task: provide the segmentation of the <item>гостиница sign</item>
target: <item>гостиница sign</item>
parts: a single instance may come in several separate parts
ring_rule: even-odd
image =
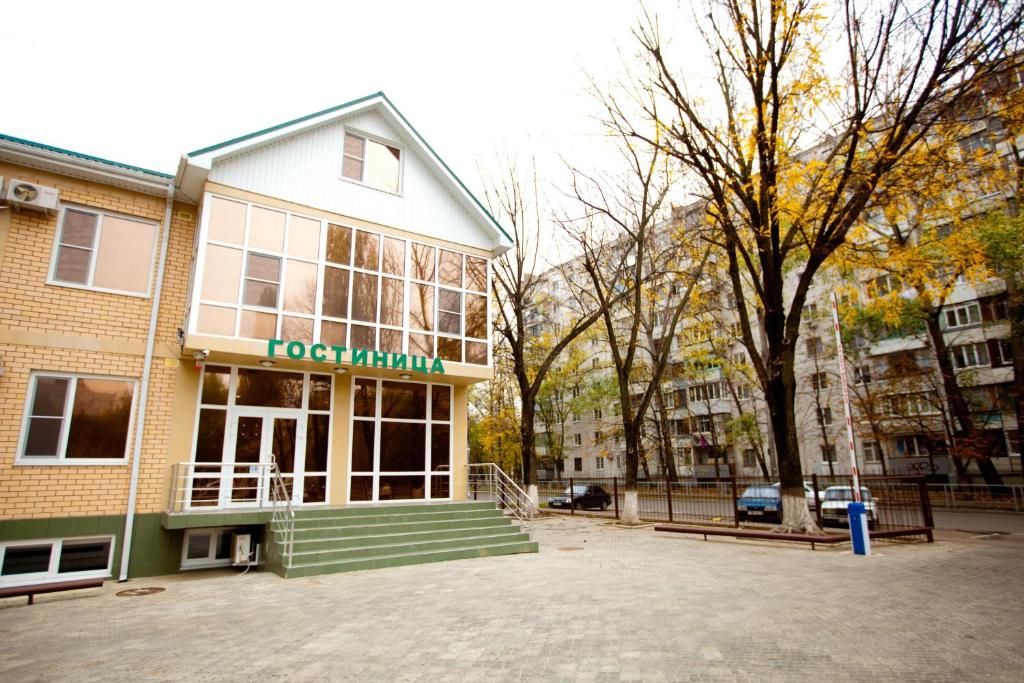
[[[346,357],[352,366],[358,365],[388,369],[411,370],[427,374],[431,373],[446,374],[441,358],[428,359],[427,357],[362,349],[349,349],[342,346],[319,344],[307,345],[300,341],[287,341],[280,339],[269,339],[267,358],[281,357],[276,351],[282,346],[287,357],[295,360],[306,359],[308,347],[308,358],[318,362],[330,362],[340,365]]]

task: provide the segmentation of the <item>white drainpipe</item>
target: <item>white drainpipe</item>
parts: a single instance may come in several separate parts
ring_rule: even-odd
[[[136,505],[142,445],[151,368],[154,351],[161,294],[170,234],[175,189],[172,181],[167,187],[167,200],[156,283],[154,292],[142,375],[133,451],[128,503],[125,522],[118,582],[123,582],[127,580]]]

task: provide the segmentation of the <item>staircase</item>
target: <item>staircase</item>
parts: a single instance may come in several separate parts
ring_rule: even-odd
[[[294,527],[284,518],[276,518],[267,525],[266,541],[269,568],[287,578],[478,557],[539,551],[537,543],[491,502],[454,502],[426,504],[406,504],[371,507],[326,508],[294,511]]]

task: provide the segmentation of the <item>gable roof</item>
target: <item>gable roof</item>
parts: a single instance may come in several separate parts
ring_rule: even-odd
[[[388,113],[416,144],[423,156],[431,162],[438,173],[449,182],[455,195],[463,200],[469,210],[476,215],[487,228],[496,233],[500,247],[497,251],[502,252],[512,246],[513,239],[462,181],[381,90],[351,101],[190,152],[183,157],[178,172],[178,184],[182,186],[189,167],[193,166],[208,171],[215,159],[238,153],[331,121],[364,109],[379,108]]]

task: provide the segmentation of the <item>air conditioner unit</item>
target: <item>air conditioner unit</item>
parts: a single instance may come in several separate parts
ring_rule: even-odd
[[[59,195],[59,191],[55,188],[10,178],[4,197],[7,202],[19,208],[41,211],[57,210]]]
[[[251,534],[237,534],[232,534],[232,545],[233,549],[232,560],[233,564],[249,564],[251,560],[251,548],[252,538]]]

